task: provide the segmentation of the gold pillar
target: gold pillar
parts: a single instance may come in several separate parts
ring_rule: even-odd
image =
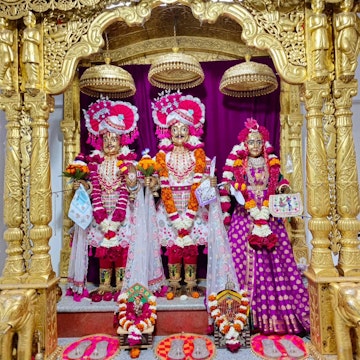
[[[331,229],[331,224],[327,217],[330,211],[329,187],[327,165],[327,158],[324,144],[322,118],[323,118],[322,109],[324,99],[329,95],[329,84],[320,84],[310,81],[305,86],[305,105],[307,112],[306,118],[307,122],[306,173],[307,205],[307,210],[311,217],[308,226],[313,236],[312,243],[313,247],[311,257],[309,271],[317,276],[336,276],[338,275],[333,263],[330,248],[329,250],[330,243],[328,236]]]
[[[4,221],[7,228],[4,234],[4,239],[8,244],[6,251],[7,255],[0,283],[19,283],[21,278],[25,272],[25,268],[22,245],[23,235],[21,228],[23,212],[22,201],[22,187],[21,164],[20,124],[21,104],[20,94],[15,94],[11,97],[6,97],[2,96],[0,99],[1,107],[5,112],[7,120],[7,132],[6,137],[5,160],[4,187]]]
[[[46,357],[57,349],[57,318],[56,314],[57,296],[57,288],[58,278],[55,277],[51,262],[49,242],[52,232],[49,226],[52,216],[52,206],[50,172],[50,157],[48,139],[48,123],[49,113],[53,111],[54,107],[54,102],[52,97],[40,91],[36,96],[24,95],[25,108],[29,111],[31,119],[32,137],[30,172],[30,191],[29,195],[30,209],[30,221],[32,225],[29,235],[33,245],[31,261],[28,271],[27,284],[35,287],[39,296],[36,320],[36,328],[40,333],[40,343]]]
[[[300,95],[299,86],[288,84],[283,81],[281,83],[280,101],[281,105],[281,160],[282,172],[291,184],[292,192],[300,192],[303,200],[303,193],[302,148],[302,132],[303,116],[300,109]],[[290,219],[289,234],[291,241],[295,259],[299,263],[301,258],[305,259],[307,264],[309,259],[309,253],[306,241],[304,219],[299,216]],[[292,172],[287,172],[287,161],[292,161]]]
[[[331,224],[327,217],[330,211],[330,199],[326,150],[324,145],[322,117],[323,100],[329,97],[329,83],[319,84],[312,81],[306,82],[304,95],[306,111],[307,131],[306,166],[307,210],[311,217],[308,225],[313,237],[311,242],[313,246],[311,255],[310,266],[306,275],[308,279],[308,288],[310,304],[311,343],[317,353],[324,354],[333,354],[336,350],[334,343],[333,314],[330,301],[329,278],[336,279],[339,275],[333,263],[328,235],[331,230]]]
[[[79,80],[77,76],[74,79],[72,86],[64,93],[64,118],[61,124],[61,129],[63,133],[64,140],[63,141],[63,164],[64,168],[71,162],[80,151],[80,101]],[[63,188],[64,192],[63,199],[63,241],[60,260],[60,277],[66,280],[68,275],[68,269],[71,250],[69,230],[73,226],[73,222],[67,216],[71,201],[73,197],[72,184],[69,184],[68,178],[63,178]]]
[[[338,268],[341,274],[345,276],[360,276],[360,251],[359,247],[358,234],[360,230],[360,223],[356,218],[359,213],[360,208],[359,201],[359,191],[356,159],[352,129],[352,114],[351,110],[352,102],[352,97],[356,95],[358,83],[355,79],[347,84],[339,80],[335,80],[333,86],[335,109],[337,136],[336,149],[337,147],[336,175],[337,211],[340,216],[338,223],[338,228],[341,234],[340,243],[341,244],[339,258]]]
[[[49,240],[52,234],[52,230],[48,225],[52,217],[52,206],[50,174],[50,159],[48,139],[48,117],[54,106],[53,98],[43,92],[39,92],[36,96],[32,97],[25,93],[25,104],[30,113],[31,118],[32,138],[31,163],[30,170],[30,221],[33,226],[30,230],[30,238],[33,242],[31,264],[29,271],[30,277],[28,281],[31,283],[43,283],[50,279],[54,278],[55,274],[52,268],[50,253]]]

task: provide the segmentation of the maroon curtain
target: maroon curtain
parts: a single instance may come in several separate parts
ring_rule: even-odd
[[[210,158],[217,156],[217,175],[220,176],[227,156],[234,145],[238,142],[237,137],[239,132],[243,129],[245,120],[251,116],[270,131],[270,139],[277,155],[279,151],[280,125],[279,115],[280,111],[279,88],[271,94],[252,98],[237,98],[224,95],[219,91],[219,86],[223,73],[229,68],[239,63],[239,61],[218,61],[201,63],[205,76],[205,80],[201,85],[195,88],[182,90],[182,94],[189,94],[199,97],[206,107],[206,119],[203,138],[206,153]],[[150,155],[154,156],[157,150],[157,139],[155,135],[155,126],[152,120],[152,115],[151,103],[162,90],[152,86],[147,78],[150,65],[130,65],[122,67],[132,74],[136,87],[136,94],[132,97],[123,100],[131,103],[137,106],[140,118],[138,124],[140,135],[132,147],[138,154],[138,160],[144,148],[150,148]],[[88,153],[90,149],[86,143],[87,133],[82,117],[82,151]],[[81,94],[81,108],[86,109],[95,99]],[[255,58],[257,62],[267,64],[274,70],[271,58]]]

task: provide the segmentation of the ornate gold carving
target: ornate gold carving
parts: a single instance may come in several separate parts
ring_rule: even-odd
[[[23,239],[22,244],[23,254],[25,269],[28,270],[30,266],[31,257],[32,253],[30,240],[29,237],[30,223],[28,205],[28,198],[29,180],[30,174],[31,152],[31,129],[30,124],[31,120],[28,113],[22,109],[20,119],[20,144],[21,166],[22,197],[22,221],[21,228],[23,235]]]
[[[30,220],[33,225],[30,231],[30,238],[33,242],[32,253],[31,266],[29,270],[30,277],[29,282],[43,281],[54,277],[49,252],[50,248],[48,243],[51,236],[51,229],[48,225],[51,220],[52,213],[51,208],[50,165],[48,138],[48,125],[47,121],[50,113],[54,107],[53,98],[46,95],[40,92],[36,97],[30,97],[25,94],[25,100],[32,119],[32,144],[30,174]]]
[[[352,12],[353,4],[353,0],[343,0],[340,4],[340,9],[342,12],[334,15],[334,20],[336,35],[335,47],[336,55],[336,74],[337,78],[347,83],[353,79],[355,74],[355,70],[357,66],[357,58],[359,51],[359,40],[360,26],[356,12]]]
[[[39,338],[40,342],[40,351],[47,360],[49,355],[54,353],[57,349],[57,288],[58,278],[54,278],[45,284],[34,284],[39,295],[36,305],[36,329],[40,336]]]
[[[309,74],[313,80],[319,83],[323,83],[328,77],[331,70],[330,67],[331,61],[329,60],[330,48],[331,28],[328,24],[328,19],[326,13],[324,13],[325,7],[325,0],[312,0],[311,4],[312,12],[308,17],[308,42],[307,48],[311,59],[309,62]]]
[[[15,89],[15,84],[14,80],[18,77],[15,77],[15,69],[14,67],[16,58],[14,54],[16,50],[16,41],[17,31],[9,28],[9,24],[7,20],[3,18],[0,18],[0,56],[2,60],[0,67],[0,89],[2,93],[6,96],[10,96],[14,93]]]
[[[334,323],[338,360],[345,360],[352,359],[354,353],[359,353],[360,349],[360,329],[359,325],[360,321],[360,287],[359,283],[353,283],[346,282],[342,283],[330,283],[330,290],[333,307],[335,309],[334,318]],[[354,338],[354,350],[352,346],[352,331],[354,330],[356,334]]]
[[[289,181],[293,192],[300,192],[303,199],[303,190],[302,157],[302,132],[303,116],[300,110],[300,95],[299,86],[295,85],[291,85],[281,81],[280,103],[281,105],[281,151],[282,171],[284,175]],[[307,264],[309,260],[308,247],[306,242],[304,221],[301,217],[291,218],[289,229],[289,236],[292,244],[295,260],[299,263]],[[290,172],[287,171],[286,161],[292,161],[292,168]]]
[[[21,163],[20,125],[21,103],[19,95],[14,95],[11,97],[1,97],[1,107],[6,113],[7,121],[6,156],[5,160],[4,211],[4,220],[7,227],[4,234],[4,238],[8,245],[6,252],[8,256],[6,259],[2,277],[0,280],[1,283],[7,282],[8,283],[20,281],[20,277],[24,274],[25,270],[22,245],[23,233],[20,227],[22,223],[23,212],[22,209],[22,188]]]
[[[177,43],[182,52],[190,52],[199,61],[233,60],[241,58],[245,58],[245,54],[250,54],[253,58],[257,56],[268,56],[268,52],[255,49],[250,50],[247,46],[232,41],[228,41],[220,39],[204,38],[193,36],[191,38],[183,36],[177,36]],[[117,49],[112,50],[108,52],[110,58],[113,64],[123,65],[126,64],[151,64],[153,58],[157,56],[159,52],[165,53],[170,51],[173,43],[173,38],[168,37],[151,39],[127,45]],[[103,54],[98,53],[91,56],[89,61],[100,64],[103,60]]]
[[[3,290],[0,294],[0,330],[1,334],[0,338],[2,359],[7,360],[11,360],[13,357],[13,339],[16,334],[17,336],[17,342],[16,353],[18,359],[32,359],[32,346],[35,327],[35,314],[36,292],[32,289],[28,290]]]
[[[310,321],[311,327],[310,331],[311,335],[311,342],[314,346],[317,352],[321,354],[336,354],[336,345],[333,339],[335,334],[333,315],[334,316],[333,308],[331,303],[330,290],[328,282],[316,281],[313,277],[309,277],[308,288],[310,300]]]
[[[98,4],[102,2],[106,3],[106,1],[98,0],[66,0],[68,1],[48,0],[32,1],[24,0],[2,0],[0,3],[0,16],[5,17],[11,19],[18,19],[26,15],[29,11],[40,12],[45,12],[50,10],[57,9],[61,11],[68,11],[74,9],[82,9],[87,7],[91,8]],[[117,2],[117,0],[113,0],[113,2]]]
[[[143,24],[150,17],[152,8],[158,5],[156,0],[141,1],[137,6],[122,6],[95,16],[88,17],[86,22],[91,24],[84,34],[85,26],[80,26],[80,19],[76,18],[66,24],[58,24],[54,18],[46,23],[45,28],[50,38],[45,38],[45,50],[48,61],[45,72],[46,76],[45,86],[51,94],[61,93],[68,86],[75,71],[75,67],[79,59],[97,52],[104,44],[102,33],[107,26],[116,21],[123,21],[132,26]],[[301,38],[300,32],[304,30],[301,25],[296,31],[300,33],[297,40],[292,35],[285,40],[283,35],[280,41],[257,26],[253,17],[249,11],[238,4],[210,3],[204,3],[199,0],[194,2],[188,0],[183,3],[191,8],[194,16],[202,22],[214,23],[220,15],[230,17],[242,26],[242,38],[251,46],[255,46],[262,50],[268,50],[272,55],[277,69],[285,80],[291,83],[302,83],[306,77],[305,67],[294,65],[289,62],[289,53],[294,53],[288,49]],[[288,34],[291,27],[284,19],[282,35]],[[290,13],[288,18],[295,23],[295,13]],[[64,38],[72,39],[73,43],[69,46]],[[299,59],[299,51],[293,57]],[[78,33],[82,33],[82,37],[79,41]],[[75,37],[76,29],[80,30]]]
[[[72,85],[64,94],[64,119],[61,123],[61,128],[64,137],[63,150],[63,167],[70,163],[80,151],[80,103],[79,80],[76,76]],[[67,216],[70,205],[73,195],[73,189],[71,184],[64,177],[63,182],[64,195],[63,198],[63,242],[61,251],[60,266],[60,276],[66,279],[68,275],[68,269],[71,249],[70,246],[70,240],[69,229],[73,226],[73,222]]]
[[[339,258],[339,269],[341,273],[348,276],[360,274],[360,253],[358,235],[360,227],[360,223],[356,218],[360,211],[359,196],[359,189],[354,142],[352,130],[351,107],[351,98],[356,94],[357,88],[357,81],[353,80],[348,83],[344,83],[338,80],[334,80],[334,97],[337,134],[336,186],[337,196],[337,210],[341,218],[338,221],[338,227],[341,234],[341,246]]]
[[[328,237],[331,227],[330,221],[327,218],[330,211],[330,203],[327,165],[322,126],[322,111],[324,100],[329,94],[329,85],[319,85],[313,82],[308,82],[305,87],[306,90],[304,96],[307,113],[306,117],[307,121],[307,151],[306,158],[307,180],[307,209],[312,218],[309,222],[308,226],[313,235],[312,243],[313,247],[310,266],[309,270],[318,276],[336,276],[337,272],[334,266],[329,248],[330,244]]]
[[[337,224],[340,217],[337,212],[336,205],[337,200],[336,187],[336,124],[334,112],[335,112],[335,108],[332,97],[329,97],[324,104],[324,112],[323,123],[324,139],[327,157],[328,165],[329,194],[330,198],[330,210],[328,218],[331,224],[331,230],[329,234],[330,244],[331,251],[335,254],[338,254],[340,247],[340,241],[341,235],[338,229]]]
[[[256,24],[268,34],[279,42],[284,50],[285,56],[292,65],[299,66],[306,66],[306,61],[304,41],[305,37],[304,30],[304,24],[305,14],[303,5],[297,5],[293,3],[290,7],[282,12],[280,12],[277,6],[268,2],[264,5],[262,10],[258,7],[252,7],[252,3],[248,5],[249,1],[244,4],[254,17]]]
[[[22,75],[22,88],[27,91],[31,95],[35,95],[39,91],[40,83],[40,57],[41,33],[36,23],[36,19],[35,15],[31,11],[24,18],[24,23],[26,27],[23,32],[22,37],[22,48],[21,59],[23,68]]]

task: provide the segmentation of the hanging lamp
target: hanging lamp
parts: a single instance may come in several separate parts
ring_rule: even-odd
[[[204,80],[204,74],[200,64],[195,57],[179,52],[176,36],[176,21],[174,27],[174,37],[175,45],[172,49],[172,52],[167,54],[161,55],[153,60],[148,75],[148,81],[154,86],[164,89],[171,89],[169,90],[192,88],[201,84]]]
[[[246,55],[245,58],[246,61],[236,65],[226,70],[221,79],[219,88],[221,93],[235,97],[254,97],[268,94],[276,90],[278,86],[278,81],[272,69],[268,65],[250,61],[250,55]]]
[[[96,97],[106,96],[110,98],[126,98],[135,94],[136,90],[135,84],[133,78],[129,72],[118,66],[112,65],[110,63],[111,61],[109,56],[105,55],[105,64],[93,66],[85,70],[79,81],[80,91],[89,96]],[[107,36],[105,33],[106,39],[107,51],[108,53],[108,41]]]

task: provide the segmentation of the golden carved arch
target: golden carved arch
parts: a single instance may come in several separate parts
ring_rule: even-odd
[[[241,38],[247,47],[266,51],[272,58],[276,69],[283,81],[292,84],[302,84],[306,79],[306,64],[293,64],[289,58],[289,50],[285,49],[280,39],[283,29],[298,32],[300,28],[293,23],[285,25],[280,22],[275,31],[272,26],[273,20],[271,14],[265,17],[252,8],[252,12],[240,4],[218,3],[185,0],[166,2],[173,5],[183,5],[190,8],[194,17],[202,23],[214,24],[220,16],[229,17],[242,27]],[[50,37],[54,39],[61,38],[61,31],[83,31],[81,38],[70,46],[62,60],[61,68],[50,71],[51,75],[45,81],[45,90],[52,94],[59,94],[65,91],[72,81],[79,61],[96,54],[104,47],[103,33],[112,23],[124,21],[129,27],[142,25],[148,21],[154,9],[165,3],[163,1],[155,0],[147,0],[132,6],[122,6],[93,15],[89,20],[87,27],[80,29],[69,22],[67,28],[59,29],[52,27]],[[293,38],[301,41],[301,33]],[[287,14],[284,20],[291,21],[286,17],[292,17]],[[49,46],[48,51],[53,49]]]

